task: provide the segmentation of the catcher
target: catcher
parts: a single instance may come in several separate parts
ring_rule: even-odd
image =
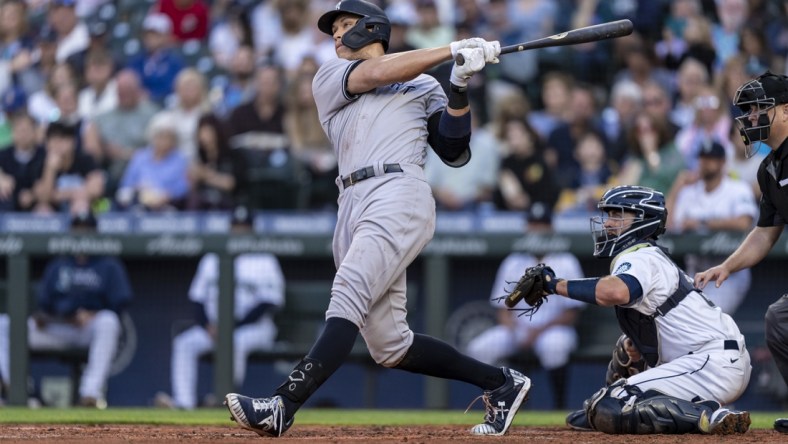
[[[692,285],[692,281],[655,242],[665,229],[667,213],[663,194],[650,188],[635,186],[619,186],[607,190],[597,205],[603,215],[591,218],[592,235],[595,242],[594,257],[612,258],[612,274],[599,278],[568,280],[558,278],[549,266],[541,265],[529,268],[505,302],[509,307],[524,299],[534,312],[554,294],[592,304],[614,307],[621,328],[626,336],[619,340],[608,374],[608,384],[585,401],[582,409],[569,415],[567,422],[571,428],[600,431],[611,434],[679,434],[683,433],[730,434],[747,432],[751,421],[749,413],[722,407],[739,399],[749,382],[751,367],[743,336],[732,318],[717,307]]]

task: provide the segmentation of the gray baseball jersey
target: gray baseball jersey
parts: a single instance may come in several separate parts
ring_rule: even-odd
[[[372,357],[383,366],[393,367],[402,359],[413,341],[413,334],[406,321],[406,269],[433,236],[435,222],[435,204],[429,184],[425,180],[423,169],[427,146],[427,121],[429,116],[446,106],[447,99],[437,81],[429,76],[421,75],[411,81],[382,86],[363,94],[351,95],[346,91],[348,78],[357,61],[335,59],[322,64],[313,80],[313,92],[322,126],[336,151],[340,176],[337,181],[340,190],[338,215],[333,244],[334,258],[337,269],[326,317],[342,317],[358,325]],[[365,166],[374,168],[375,176],[345,188],[340,179]],[[385,164],[399,163],[403,172],[383,173]]]

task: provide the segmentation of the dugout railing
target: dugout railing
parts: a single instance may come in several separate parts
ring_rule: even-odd
[[[11,355],[11,382],[8,402],[13,405],[24,405],[27,399],[26,384],[15,383],[25,379],[30,371],[26,337],[31,275],[30,263],[33,258],[75,253],[106,254],[139,260],[147,258],[197,258],[207,252],[216,252],[220,257],[220,280],[219,329],[214,357],[214,393],[232,392],[232,358],[233,298],[223,295],[233,295],[232,260],[235,255],[245,252],[265,251],[290,260],[312,259],[331,260],[331,237],[329,233],[295,234],[260,233],[252,235],[208,234],[193,233],[179,234],[127,234],[17,233],[0,232],[0,252],[5,262],[5,277],[7,310],[11,319],[10,337]],[[453,308],[451,304],[452,282],[458,280],[452,276],[453,259],[498,261],[511,251],[529,251],[533,249],[573,252],[587,265],[591,255],[591,242],[587,233],[559,233],[548,235],[505,233],[464,233],[438,232],[418,261],[421,280],[418,284],[424,325],[419,331],[444,338],[446,321]],[[666,236],[663,242],[678,257],[688,252],[725,255],[737,247],[745,235],[728,233],[715,233],[708,235]],[[449,398],[448,383],[441,380],[431,380],[424,388],[424,405],[429,408],[446,408]],[[770,258],[788,257],[788,241],[784,236],[770,254]],[[602,274],[606,271],[598,260],[588,275]],[[602,356],[604,350],[613,345],[597,344],[593,356]],[[283,352],[280,356],[302,355],[303,348],[295,352]]]

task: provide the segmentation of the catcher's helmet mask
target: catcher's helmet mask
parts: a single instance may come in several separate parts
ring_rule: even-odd
[[[759,77],[744,84],[735,93],[733,104],[741,110],[743,114],[735,118],[741,136],[745,144],[745,156],[750,159],[760,148],[760,143],[768,139],[771,126],[777,113],[770,113],[776,106],[788,102],[788,77],[781,75],[777,75],[768,71]],[[757,116],[757,120],[753,123],[752,116]]]
[[[612,257],[639,242],[650,240],[656,240],[665,230],[667,219],[667,212],[663,193],[647,187],[625,185],[612,188],[607,191],[600,200],[597,206],[604,214],[592,217],[590,221],[591,232],[595,247],[593,255],[599,258]],[[611,218],[632,218],[631,224],[623,229],[609,229],[604,222]],[[620,226],[624,224],[622,219]]]
[[[318,27],[323,33],[333,36],[332,26],[337,17],[343,14],[350,14],[360,17],[356,24],[342,36],[342,44],[353,50],[357,50],[374,42],[379,42],[383,45],[384,51],[388,50],[391,26],[390,22],[384,11],[374,4],[361,0],[341,0],[334,9],[325,13],[318,19]]]

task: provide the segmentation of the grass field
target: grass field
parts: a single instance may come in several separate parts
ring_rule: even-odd
[[[213,426],[230,424],[229,415],[225,409],[200,409],[188,412],[184,411],[143,408],[110,408],[106,410],[40,408],[36,409],[0,407],[0,424],[96,424],[191,425]],[[315,409],[306,408],[298,412],[298,423],[302,425],[442,425],[461,424],[470,425],[478,422],[480,411],[473,410],[465,414],[461,411],[411,410],[361,410]],[[521,411],[515,420],[514,425],[545,427],[563,427],[566,412],[554,411]],[[786,415],[778,412],[753,412],[751,429],[771,429],[775,418]]]

